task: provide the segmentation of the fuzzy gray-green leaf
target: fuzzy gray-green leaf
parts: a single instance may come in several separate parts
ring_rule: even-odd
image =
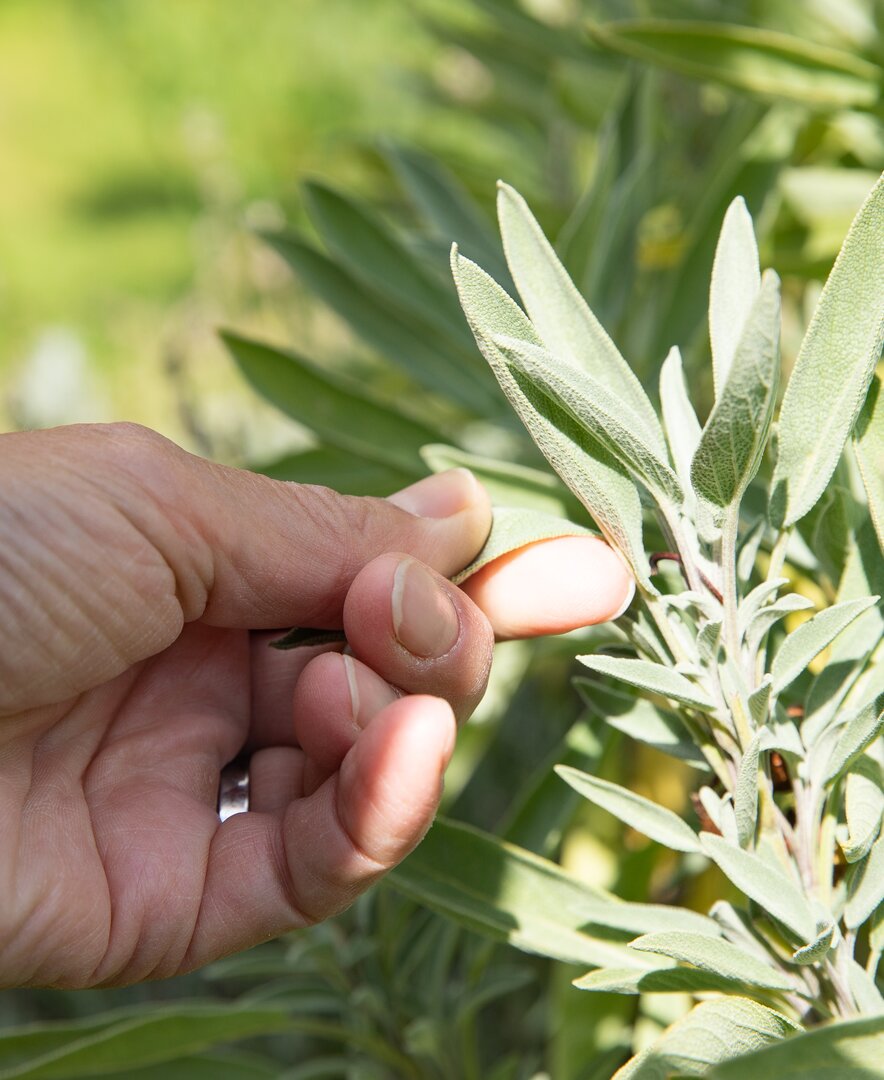
[[[850,867],[847,878],[848,894],[844,915],[844,920],[848,929],[855,930],[865,923],[884,900],[884,837],[879,836],[864,859]]]
[[[785,393],[778,423],[778,458],[772,481],[770,511],[773,524],[788,526],[799,520],[813,507],[826,488],[864,402],[884,341],[884,176],[869,195],[852,224],[813,315]]]
[[[490,563],[511,552],[540,541],[567,536],[580,536],[595,535],[588,529],[567,520],[536,511],[523,508],[498,507],[493,510],[492,528],[481,551],[474,561],[452,578],[454,584],[459,585]]]
[[[602,655],[585,655],[576,657],[584,665],[597,673],[610,676],[649,692],[655,693],[703,710],[711,710],[715,705],[705,691],[683,675],[669,667],[640,659],[613,657]]]
[[[738,946],[718,937],[682,931],[663,931],[646,934],[629,943],[629,947],[640,951],[657,953],[738,982],[761,988],[788,991],[794,991],[797,985],[787,974],[757,959]]]
[[[866,705],[855,717],[845,723],[827,764],[825,779],[826,783],[832,782],[844,773],[863,752],[880,734],[884,725],[884,700],[880,696]]]
[[[884,812],[884,789],[882,785],[881,763],[867,753],[858,758],[848,773],[845,784],[845,802],[846,834],[840,842],[846,860],[850,863],[856,862],[866,856],[879,833]]]
[[[759,794],[758,781],[759,753],[763,736],[766,730],[762,728],[755,734],[744,752],[740,765],[734,799],[734,807],[737,825],[738,839],[741,847],[747,848],[754,835],[756,826]]]
[[[678,478],[687,497],[693,492],[690,476],[691,464],[701,437],[701,427],[687,392],[681,355],[677,347],[672,347],[662,366],[660,376],[660,394],[662,413],[666,438]]]
[[[590,445],[583,432],[571,417],[541,395],[532,398],[520,388],[492,339],[499,334],[536,345],[543,345],[522,311],[500,287],[475,264],[452,250],[452,268],[462,305],[478,344],[509,400],[547,460],[588,510],[608,540],[624,554],[641,584],[652,594],[656,594],[643,548],[641,508],[636,488],[623,467],[596,443]]]
[[[816,937],[816,921],[807,899],[798,886],[784,874],[756,854],[740,849],[722,838],[708,833],[703,833],[700,838],[703,848],[737,887],[783,924],[788,927],[806,944]]]
[[[629,790],[611,782],[595,777],[569,766],[556,766],[556,772],[582,796],[611,813],[631,827],[652,839],[677,851],[686,852],[697,852],[701,850],[697,834],[675,813]]]
[[[786,637],[776,654],[771,669],[773,680],[773,691],[776,696],[804,671],[809,663],[839,635],[854,619],[876,603],[878,597],[867,597],[840,603],[821,611]]]
[[[661,455],[641,437],[639,424],[629,405],[615,397],[602,382],[576,367],[570,362],[561,360],[546,350],[509,338],[495,337],[494,342],[516,374],[517,380],[524,390],[524,380],[551,399],[618,460],[624,468],[647,486],[652,491],[676,503],[683,501],[683,493],[678,478]]]
[[[751,216],[742,197],[738,195],[729,206],[724,218],[716,250],[711,279],[709,309],[709,332],[713,363],[713,374],[716,396],[720,395],[733,362],[741,336],[761,286],[758,252]]]
[[[760,464],[770,428],[779,375],[779,343],[780,321],[779,280],[773,271],[766,271],[762,278],[761,288],[746,322],[726,381],[706,424],[692,464],[691,475],[695,490],[712,504],[722,509],[737,504]]]
[[[627,405],[637,418],[636,434],[660,453],[665,455],[665,444],[657,416],[641,384],[572,282],[524,200],[513,188],[501,182],[498,195],[498,212],[504,248],[511,273],[530,317],[545,346],[554,353],[572,361],[575,365],[609,387],[612,394]]]
[[[854,432],[854,447],[868,501],[869,511],[883,553],[884,551],[884,393],[881,376],[876,376],[873,380]]]

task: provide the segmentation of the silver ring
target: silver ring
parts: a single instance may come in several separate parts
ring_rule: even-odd
[[[249,811],[249,775],[247,759],[237,758],[221,769],[217,807],[218,816],[222,822],[235,815]]]

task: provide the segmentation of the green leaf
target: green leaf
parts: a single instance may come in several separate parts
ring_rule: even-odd
[[[603,968],[592,971],[573,981],[572,985],[581,990],[632,995],[647,993],[668,993],[695,994],[715,991],[726,993],[735,991],[746,992],[743,983],[728,979],[714,973],[694,968],[668,966],[645,970],[630,968]]]
[[[629,790],[611,782],[595,777],[569,766],[557,766],[556,771],[566,782],[586,799],[611,813],[631,827],[652,839],[677,851],[688,852],[697,852],[701,850],[698,835],[675,813]]]
[[[678,478],[686,495],[693,491],[690,477],[691,463],[701,437],[701,427],[688,395],[680,351],[674,346],[667,356],[660,373],[660,395],[665,433]]]
[[[615,678],[646,691],[664,696],[702,710],[714,709],[714,704],[705,691],[681,674],[668,667],[645,660],[597,655],[593,656],[577,656],[578,660],[592,671]]]
[[[498,399],[492,385],[486,383],[478,364],[474,365],[466,350],[462,353],[441,346],[433,329],[380,294],[369,288],[333,260],[293,233],[265,234],[264,239],[286,260],[296,273],[319,298],[340,316],[365,343],[402,369],[421,386],[456,402],[469,413],[481,415],[494,414],[498,406]]]
[[[319,628],[301,627],[295,627],[279,638],[269,643],[271,647],[281,651],[304,647],[312,647],[335,643],[346,643],[346,634],[341,630],[328,630]]]
[[[793,100],[804,106],[829,107],[869,106],[879,98],[880,69],[848,52],[816,44],[804,39],[757,27],[682,20],[647,19],[616,22],[590,26],[590,32],[598,43],[617,52],[699,79],[720,82],[764,98]]]
[[[835,931],[834,922],[830,922],[822,928],[813,941],[794,952],[792,958],[793,962],[801,966],[808,966],[822,961],[830,951]]]
[[[749,695],[748,702],[751,716],[756,725],[760,726],[766,723],[770,714],[770,705],[772,694],[772,677],[767,673],[757,688]]]
[[[781,587],[789,582],[788,578],[781,577],[763,582],[750,591],[740,602],[738,608],[738,632],[741,637],[745,636],[748,627],[752,620],[768,601],[772,599]]]
[[[743,850],[720,837],[702,832],[700,839],[703,848],[725,874],[739,889],[792,931],[805,943],[812,941],[817,935],[816,922],[807,898],[798,886],[782,872],[756,854]]]
[[[446,287],[443,280],[428,272],[425,266],[370,207],[358,203],[321,182],[313,181],[304,185],[309,216],[333,257],[370,288],[380,290],[404,308],[436,328],[437,333],[454,344],[460,339],[461,347],[470,341],[468,331],[462,320],[454,292]]]
[[[496,336],[494,343],[516,374],[516,380],[526,392],[537,389],[573,418],[590,436],[604,447],[623,467],[662,499],[680,504],[683,500],[683,493],[678,478],[660,454],[640,437],[641,426],[628,405],[609,392],[603,383],[546,350],[514,339]]]
[[[884,1016],[836,1021],[790,1037],[747,1055],[717,1066],[707,1075],[709,1080],[785,1080],[790,1077],[796,1080],[876,1080],[881,1074],[882,1048],[884,1044]]]
[[[724,218],[715,254],[711,279],[709,309],[709,331],[713,363],[713,374],[716,396],[720,395],[724,387],[745,327],[750,316],[761,286],[758,252],[751,216],[742,197],[738,196],[729,206]]]
[[[635,486],[623,468],[596,443],[588,454],[589,443],[579,426],[545,397],[527,395],[511,375],[504,358],[492,341],[495,336],[502,335],[537,345],[541,344],[523,312],[486,273],[453,250],[452,268],[463,308],[480,348],[494,371],[507,397],[548,461],[587,509],[608,540],[624,554],[644,589],[656,595],[643,549],[641,507]]]
[[[246,378],[259,393],[289,416],[314,431],[324,443],[397,467],[417,479],[424,473],[420,456],[420,447],[439,438],[439,432],[406,416],[393,406],[379,401],[355,385],[348,386],[296,353],[280,350],[246,338],[226,330],[220,335]]]
[[[569,490],[553,474],[526,466],[476,455],[444,444],[431,444],[421,448],[421,456],[428,467],[435,473],[462,466],[473,472],[487,490],[495,506],[520,507],[562,518],[582,517],[585,511]]]
[[[709,766],[679,716],[631,693],[620,691],[587,678],[576,677],[573,681],[585,704],[611,727],[666,754],[685,761],[695,767],[708,770]]]
[[[853,959],[848,959],[847,968],[848,985],[861,1015],[866,1016],[872,1016],[884,1014],[884,998],[871,975]]]
[[[559,537],[596,535],[586,528],[563,519],[529,509],[498,507],[493,510],[492,527],[484,546],[474,561],[452,578],[454,584],[459,585],[490,563],[511,552],[541,541]]]
[[[630,947],[640,951],[656,953],[693,965],[697,968],[714,973],[724,978],[760,988],[795,992],[798,987],[795,981],[785,973],[745,952],[745,950],[719,937],[678,931],[668,931],[646,934],[629,943]]]
[[[879,836],[864,859],[850,867],[847,880],[848,890],[847,901],[844,912],[844,922],[848,929],[856,930],[868,920],[884,899],[884,837]]]
[[[251,469],[275,479],[331,487],[340,492],[353,495],[386,496],[414,483],[417,478],[413,472],[402,470],[371,459],[332,447],[319,447],[289,454],[270,462],[250,465]]]
[[[770,428],[779,377],[779,343],[780,323],[779,278],[771,271],[765,271],[761,281],[761,287],[744,326],[727,378],[703,431],[692,465],[691,472],[694,489],[715,507],[724,508],[737,505],[760,464]]]
[[[513,188],[500,182],[498,193],[498,215],[507,261],[529,316],[546,348],[607,387],[614,400],[621,400],[635,417],[635,435],[661,455],[665,455],[665,444],[657,416],[639,381],[572,282],[524,200]]]
[[[505,941],[524,951],[587,966],[649,966],[620,944],[585,932],[588,925],[628,932],[636,923],[667,917],[667,908],[635,904],[625,904],[568,875],[555,864],[473,827],[439,818],[418,848],[388,876],[391,883],[410,897],[486,936]],[[699,918],[694,912],[674,912],[672,916],[682,922]]]
[[[759,790],[758,785],[759,752],[766,729],[763,728],[756,732],[743,754],[740,764],[734,798],[734,808],[737,825],[738,840],[741,847],[747,848],[754,837],[757,819]]]
[[[90,1021],[91,1030],[77,1036],[75,1027],[65,1025],[65,1040],[44,1046],[43,1052],[0,1068],[0,1080],[59,1080],[63,1078],[114,1074],[133,1065],[145,1066],[173,1060],[225,1042],[284,1031],[290,1028],[291,1021],[284,1010],[269,1008],[243,1008],[237,1005],[180,1003],[156,1008],[142,1009],[136,1014],[96,1028],[94,1021]],[[13,1053],[16,1037],[14,1032],[7,1036],[0,1035],[0,1061],[8,1061],[7,1046],[11,1037]],[[51,1026],[48,1032],[51,1041]]]
[[[694,1076],[707,1075],[711,1066],[730,1059],[742,1060],[742,1056],[792,1034],[797,1026],[785,1016],[747,998],[730,997],[702,1002],[694,1007],[687,1015],[672,1025],[649,1047],[616,1072],[611,1080],[668,1080],[675,1076]],[[735,1073],[743,1080],[755,1074]]]
[[[869,510],[882,551],[884,551],[884,396],[881,376],[874,376],[854,431],[854,447],[867,497]]]
[[[778,695],[805,670],[809,663],[833,641],[851,622],[877,602],[878,597],[870,598],[866,597],[836,604],[819,612],[786,637],[775,656],[771,668],[773,679],[773,694]]]
[[[789,593],[770,604],[761,607],[754,615],[746,630],[746,644],[750,655],[756,654],[760,648],[765,636],[773,625],[784,617],[797,611],[806,610],[814,607],[813,602],[805,596],[795,593]]]
[[[785,392],[778,425],[778,457],[772,480],[770,514],[775,526],[790,526],[810,511],[825,490],[862,407],[884,342],[884,243],[880,242],[884,220],[884,177],[871,192],[853,222],[816,307]]]
[[[884,812],[884,788],[882,784],[882,769],[879,761],[866,754],[859,757],[852,765],[845,784],[845,801],[846,835],[839,842],[848,863],[856,862],[866,856],[879,833]]]
[[[884,725],[884,698],[879,696],[867,705],[854,717],[845,723],[827,764],[825,776],[825,783],[832,782],[842,775],[880,734]]]

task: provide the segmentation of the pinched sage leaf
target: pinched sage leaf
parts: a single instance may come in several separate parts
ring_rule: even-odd
[[[674,850],[684,852],[697,852],[701,850],[698,835],[674,812],[621,786],[588,774],[570,766],[558,765],[555,771],[575,790],[589,801],[614,815],[626,824],[652,839]]]
[[[711,279],[709,309],[709,330],[713,364],[713,375],[716,397],[720,395],[726,382],[744,329],[761,286],[758,252],[751,216],[742,197],[738,195],[729,206],[724,218],[715,254]]]
[[[689,963],[703,970],[756,987],[787,991],[796,991],[797,983],[785,973],[747,953],[744,949],[719,937],[683,931],[663,931],[646,934],[629,943],[629,947],[640,951],[658,953],[676,960]]]
[[[577,536],[596,535],[586,528],[566,520],[525,508],[496,507],[493,511],[492,528],[481,551],[474,561],[452,578],[454,584],[459,585],[490,563],[511,552],[540,541],[567,536]]]
[[[533,324],[546,348],[609,387],[610,394],[624,402],[636,417],[636,434],[660,454],[665,454],[665,445],[658,418],[639,380],[596,318],[571,280],[523,198],[510,186],[499,183],[498,212],[504,248],[511,273]]]
[[[714,703],[704,690],[683,675],[666,666],[641,659],[624,658],[601,655],[585,655],[576,657],[580,662],[597,673],[610,676],[646,691],[658,694],[700,709],[707,710],[714,708]]]
[[[723,509],[738,504],[743,493],[759,467],[771,424],[779,376],[779,343],[780,321],[779,278],[771,271],[766,271],[762,277],[760,290],[747,319],[726,380],[703,431],[692,465],[691,472],[694,489],[714,506]]]
[[[455,247],[452,251],[452,269],[463,309],[479,346],[511,404],[548,461],[587,509],[608,540],[622,552],[646,591],[656,594],[642,543],[642,516],[638,493],[628,473],[600,444],[590,440],[572,418],[543,395],[527,393],[515,380],[493,339],[500,335],[538,346],[543,345],[527,318],[515,302],[477,265],[459,255]]]
[[[770,516],[776,526],[790,526],[811,510],[826,488],[864,402],[884,341],[884,177],[880,178],[854,220],[824,288],[803,341],[784,396],[778,424],[778,456],[771,487]]]

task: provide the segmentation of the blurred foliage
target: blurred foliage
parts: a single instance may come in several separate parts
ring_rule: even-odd
[[[18,425],[124,416],[150,423],[199,452],[355,492],[385,493],[425,473],[422,430],[468,454],[537,461],[492,385],[456,306],[447,263],[451,239],[506,281],[491,210],[498,175],[523,190],[590,304],[650,386],[671,342],[680,342],[697,399],[709,402],[706,289],[720,217],[734,194],[744,193],[760,233],[763,260],[784,277],[786,360],[791,361],[812,299],[865,192],[884,163],[879,94],[881,52],[882,5],[874,0],[644,0],[416,0],[408,8],[391,0],[262,0],[259,17],[246,5],[172,0],[8,0],[0,9],[0,125],[4,198],[0,207],[0,371],[8,420]],[[383,886],[331,926],[286,939],[172,984],[74,994],[32,991],[0,995],[1,1021],[86,1017],[99,1030],[104,1009],[195,997],[249,1009],[282,1009],[291,1026],[227,1054],[210,1038],[182,1057],[171,1042],[164,1064],[112,1075],[163,1076],[531,1077],[602,1080],[684,1010],[690,999],[576,994],[567,981],[579,972],[482,942]],[[640,789],[679,812],[685,808],[684,767],[652,751],[627,756],[585,716],[566,678],[574,641],[504,647],[483,712],[464,733],[449,776],[446,812],[562,861],[576,875],[627,896],[703,908],[723,890],[716,872],[681,879],[667,854],[579,801],[549,770],[561,760]],[[742,25],[840,51],[874,100],[805,100],[760,83],[736,87],[646,44],[641,56],[606,24],[647,17]],[[248,380],[272,406],[244,388],[213,332],[221,324]],[[0,1039],[0,1072],[49,1044],[43,1031],[16,1059]],[[93,1076],[86,1058],[51,1075]],[[395,435],[375,439],[379,415]],[[328,182],[298,187],[305,174]]]

